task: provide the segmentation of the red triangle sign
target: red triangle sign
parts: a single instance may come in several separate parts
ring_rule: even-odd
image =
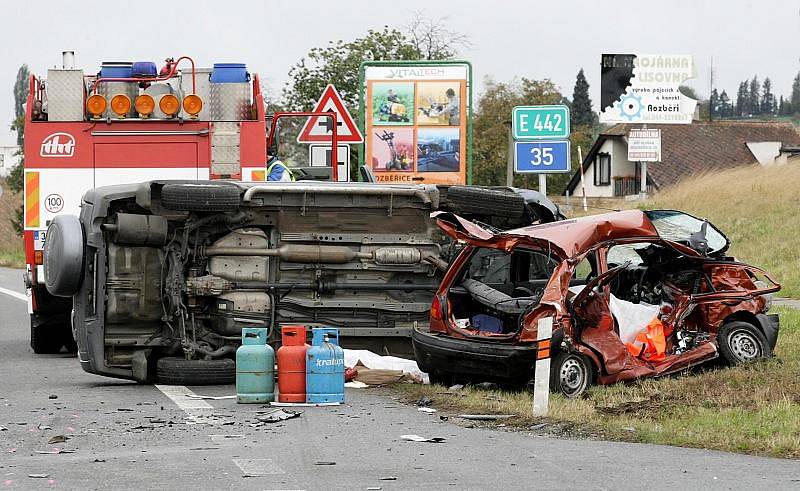
[[[329,83],[315,106],[313,112],[335,112],[337,116],[337,139],[339,143],[363,143],[363,137],[350,114],[347,110],[339,94],[333,85]],[[308,119],[297,138],[298,143],[330,143],[332,132],[330,119],[316,116],[308,117]]]

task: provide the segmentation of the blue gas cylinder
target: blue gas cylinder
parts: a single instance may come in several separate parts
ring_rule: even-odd
[[[344,403],[345,370],[343,349],[338,344],[338,330],[333,328],[314,328],[312,332],[312,346],[307,350],[306,359],[306,383],[307,403],[332,403],[336,402]],[[319,329],[325,329],[328,331],[317,334]],[[337,344],[333,344],[334,339]]]
[[[267,344],[267,328],[242,328],[242,344],[236,352],[236,387],[238,403],[265,403],[274,401],[274,378],[275,356],[273,348]]]

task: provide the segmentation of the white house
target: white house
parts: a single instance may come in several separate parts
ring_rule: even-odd
[[[661,130],[661,162],[649,162],[647,166],[647,191],[663,188],[691,175],[710,170],[730,168],[745,165],[766,165],[787,163],[788,149],[800,146],[800,134],[792,124],[783,122],[731,121],[696,122],[687,125],[671,124],[648,124],[647,128]],[[640,163],[627,160],[627,142],[629,130],[642,125],[618,124],[601,133],[568,184],[566,191],[571,195],[581,195],[581,171],[583,175],[586,196],[602,198],[620,197],[640,193]]]
[[[0,145],[0,177],[6,177],[10,171],[16,164],[18,161],[19,157],[15,155],[20,148],[16,145]]]

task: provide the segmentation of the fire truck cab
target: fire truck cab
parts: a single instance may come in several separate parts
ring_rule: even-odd
[[[35,353],[55,353],[65,347],[72,352],[76,349],[70,319],[72,299],[51,296],[44,286],[43,253],[48,223],[57,215],[63,213],[78,215],[83,193],[95,187],[160,179],[232,179],[244,181],[264,181],[266,177],[267,124],[258,75],[249,73],[242,63],[215,63],[212,68],[198,68],[190,57],[168,58],[160,68],[153,62],[103,62],[99,70],[86,73],[74,65],[74,52],[63,52],[62,67],[48,69],[46,78],[31,76],[25,116],[24,239],[26,266],[25,281],[28,293],[31,328],[31,345]]]

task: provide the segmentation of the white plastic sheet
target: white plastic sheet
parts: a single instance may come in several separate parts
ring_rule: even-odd
[[[414,378],[422,380],[425,385],[430,383],[428,374],[421,371],[417,365],[416,361],[392,356],[382,356],[367,350],[356,350],[344,349],[345,367],[355,367],[360,361],[362,365],[369,369],[376,369],[399,370],[410,375]]]
[[[610,310],[618,324],[620,337],[623,343],[629,343],[633,342],[638,334],[645,331],[647,326],[657,315],[659,310],[659,306],[645,303],[636,304],[625,300],[620,299],[611,294],[610,297]]]

